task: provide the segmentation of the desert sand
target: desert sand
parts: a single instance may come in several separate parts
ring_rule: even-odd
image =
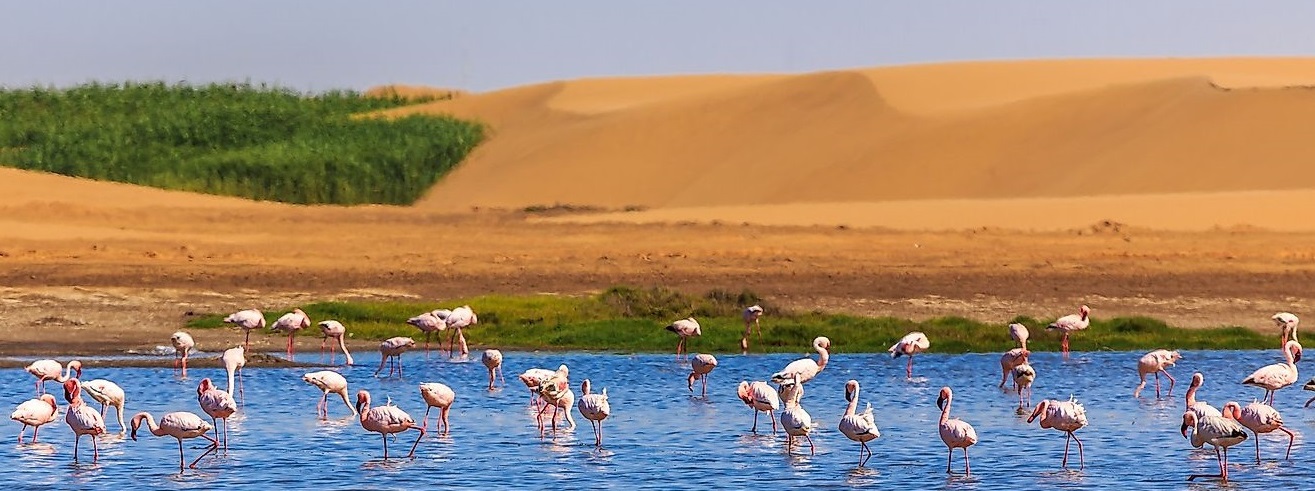
[[[1009,61],[915,65],[800,74],[682,76],[555,81],[398,108],[383,116],[424,112],[478,119],[489,125],[491,138],[414,206],[296,206],[160,190],[0,168],[0,356],[56,352],[110,352],[158,346],[191,315],[253,307],[276,310],[311,301],[340,298],[416,298],[439,301],[488,293],[587,294],[616,284],[662,285],[700,293],[712,288],[750,289],[783,307],[917,318],[956,314],[1001,324],[1017,314],[1056,317],[1087,303],[1095,316],[1150,315],[1187,327],[1238,325],[1273,330],[1268,317],[1279,310],[1307,313],[1315,290],[1315,141],[1306,134],[1315,117],[1315,58]],[[447,93],[450,89],[394,85],[377,90],[409,95]],[[235,331],[198,333],[203,348],[235,341]],[[277,348],[280,338],[267,338],[262,347]]]

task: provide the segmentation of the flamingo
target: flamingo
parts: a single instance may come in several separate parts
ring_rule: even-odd
[[[747,353],[748,349],[748,342],[750,337],[751,331],[757,332],[760,342],[761,338],[759,319],[764,313],[764,309],[759,305],[752,305],[743,311],[742,316],[745,327],[741,342],[742,351]]]
[[[1255,371],[1248,377],[1242,381],[1243,384],[1256,386],[1266,389],[1266,395],[1262,402],[1266,402],[1272,406],[1275,391],[1291,385],[1298,380],[1298,371],[1295,363],[1301,359],[1302,347],[1296,340],[1288,340],[1284,346],[1285,363],[1277,363],[1265,366]]]
[[[1303,384],[1303,390],[1311,391],[1315,391],[1315,377]],[[1309,407],[1315,400],[1314,396],[1305,403],[1303,407]]]
[[[1008,327],[1010,338],[1015,341],[1017,347],[1027,351],[1027,340],[1029,339],[1030,335],[1028,328],[1024,325],[1020,323],[1011,323]]]
[[[1069,336],[1071,332],[1086,329],[1090,323],[1089,315],[1090,311],[1089,307],[1085,305],[1081,305],[1077,314],[1072,314],[1061,317],[1047,327],[1047,330],[1057,329],[1063,332],[1062,345],[1062,351],[1066,356],[1069,352]]]
[[[574,430],[577,426],[571,414],[571,409],[575,404],[575,396],[569,385],[568,373],[565,365],[562,365],[554,376],[539,386],[539,395],[547,403],[538,411],[537,419],[542,437],[544,430],[542,419],[543,412],[551,405],[553,409],[553,414],[550,418],[554,435],[556,435],[558,414],[561,409],[565,409],[565,417],[570,425],[570,429]]]
[[[80,383],[81,388],[94,400],[102,404],[101,414],[103,419],[108,407],[115,406],[121,434],[127,431],[123,416],[126,396],[124,390],[113,382],[103,379],[97,379]]]
[[[1030,405],[1032,391],[1031,387],[1037,375],[1035,370],[1030,364],[1025,362],[1014,367],[1011,372],[1015,385],[1015,389],[1019,396],[1019,411]],[[1027,394],[1025,405],[1023,393],[1026,389]]]
[[[45,381],[49,380],[53,380],[61,384],[72,378],[80,378],[82,365],[80,361],[75,360],[71,361],[65,366],[61,366],[57,361],[49,359],[34,361],[24,369],[37,378],[36,385],[36,394],[39,395],[45,393],[44,386]]]
[[[707,354],[697,354],[691,360],[691,372],[687,380],[687,386],[690,392],[692,392],[692,385],[694,381],[702,379],[702,396],[706,398],[707,377],[710,373],[718,364],[717,360],[713,355]]]
[[[893,345],[888,350],[895,359],[905,354],[909,357],[906,369],[906,375],[908,379],[912,379],[912,375],[913,355],[917,353],[922,352],[929,348],[930,344],[928,339],[924,333],[920,332],[910,332]]]
[[[791,452],[796,438],[802,436],[807,440],[810,446],[810,455],[815,454],[815,447],[811,439],[810,433],[815,428],[810,414],[801,406],[800,401],[801,392],[796,391],[789,397],[782,397],[785,407],[779,415],[781,426],[787,437],[787,452]],[[801,386],[797,374],[792,374],[792,378],[786,384],[797,386]],[[783,385],[781,390],[785,390]]]
[[[246,363],[245,350],[244,346],[238,345],[223,352],[221,356],[221,362],[224,366],[227,376],[227,391],[230,395],[234,394],[234,384],[235,372],[238,376],[238,394],[241,399],[244,392],[242,388],[240,374]]]
[[[1194,447],[1200,448],[1207,443],[1214,447],[1219,465],[1220,475],[1190,475],[1187,480],[1191,481],[1199,477],[1220,477],[1225,483],[1228,479],[1227,448],[1247,440],[1246,428],[1234,419],[1218,416],[1199,416],[1196,412],[1188,411],[1183,414],[1183,423],[1180,430],[1184,437],[1188,439],[1187,430],[1192,427],[1193,433],[1189,440]],[[1229,416],[1237,417],[1231,410]],[[1221,448],[1224,452],[1220,457]]]
[[[813,349],[819,353],[819,359],[815,361],[810,358],[804,358],[791,362],[782,370],[772,375],[770,380],[779,384],[794,375],[798,375],[797,379],[799,383],[806,383],[814,378],[825,368],[829,358],[829,350],[831,343],[827,337],[816,337],[812,343]]]
[[[1000,360],[1000,364],[1002,372],[1002,378],[999,387],[1003,388],[1004,383],[1015,367],[1028,363],[1028,359],[1030,352],[1024,348],[1015,348],[1003,353]],[[910,357],[910,362],[912,361],[912,357]]]
[[[341,396],[344,403],[349,409],[353,416],[358,416],[356,409],[348,400],[348,382],[340,373],[325,370],[307,373],[302,376],[303,381],[323,391],[322,399],[317,404],[317,415],[324,419],[328,419],[327,406],[327,398],[329,393],[335,393]]]
[[[1186,410],[1194,412],[1200,417],[1209,416],[1213,416],[1222,417],[1222,413],[1216,408],[1203,401],[1197,401],[1195,394],[1203,384],[1204,378],[1202,373],[1196,371],[1193,376],[1185,397],[1186,403]]]
[[[243,345],[245,349],[249,349],[250,341],[249,343],[250,331],[258,329],[264,329],[266,326],[266,320],[263,313],[259,310],[253,309],[247,309],[229,315],[222,320],[225,323],[233,324],[244,331],[245,335],[245,339]]]
[[[1172,375],[1167,372],[1167,367],[1174,366],[1177,361],[1181,359],[1181,354],[1177,351],[1160,349],[1149,352],[1138,360],[1138,371],[1140,382],[1134,391],[1134,398],[1139,397],[1140,391],[1145,387],[1147,374],[1154,374],[1156,383],[1156,398],[1160,398],[1160,374],[1163,373],[1170,381],[1170,387],[1167,395],[1171,396],[1176,381]]]
[[[326,320],[318,323],[323,335],[321,348],[322,354],[326,347],[326,342],[329,338],[333,338],[345,356],[345,363],[349,366],[354,364],[354,360],[345,345],[344,340],[346,329],[339,321],[333,320]],[[330,363],[333,363],[334,355],[330,349]]]
[[[54,396],[47,394],[43,394],[37,398],[26,401],[19,405],[11,414],[11,419],[23,425],[18,436],[18,445],[23,443],[23,433],[29,425],[34,428],[31,442],[36,443],[40,426],[55,421],[57,413],[57,405]]]
[[[749,407],[754,410],[754,421],[751,432],[756,433],[756,426],[759,412],[768,412],[774,435],[776,431],[776,420],[774,412],[780,408],[780,400],[778,394],[766,382],[760,381],[750,382],[742,380],[737,389],[738,397]]]
[[[287,313],[280,317],[274,324],[271,329],[275,331],[288,331],[287,355],[290,360],[294,358],[294,345],[293,340],[297,331],[309,327],[311,324],[310,318],[300,308],[296,308],[291,312]]]
[[[365,390],[359,390],[357,396],[356,410],[359,415],[360,424],[366,431],[380,433],[383,441],[384,453],[384,459],[388,460],[387,435],[401,433],[410,429],[417,429],[420,434],[415,441],[407,457],[413,457],[416,448],[426,432],[424,427],[415,425],[413,418],[404,411],[388,402],[385,406],[370,407],[370,393]]]
[[[237,404],[230,393],[216,388],[210,378],[204,378],[198,386],[197,391],[198,402],[203,411],[212,418],[217,440],[219,436],[217,419],[225,419],[224,430],[222,440],[225,453],[227,449],[228,418],[238,410]]]
[[[554,371],[540,368],[532,368],[527,370],[518,376],[530,391],[530,406],[537,407],[540,400],[538,393],[539,387],[554,375]]]
[[[600,394],[591,394],[591,384],[589,379],[585,379],[581,385],[581,396],[577,404],[577,409],[586,420],[590,421],[595,433],[595,446],[600,448],[602,439],[602,423],[610,414],[610,406],[605,387]]]
[[[78,446],[81,436],[90,434],[93,444],[93,462],[98,461],[98,446],[96,437],[105,433],[106,429],[103,419],[99,413],[85,405],[80,395],[80,385],[76,378],[71,378],[63,382],[65,398],[69,405],[66,411],[65,420],[75,435],[74,461],[77,462]]]
[[[498,349],[487,349],[482,353],[481,362],[487,367],[489,374],[489,381],[488,390],[494,390],[495,386],[495,373],[501,375],[503,372],[502,365],[503,355]],[[501,380],[505,387],[505,375]]]
[[[173,333],[170,339],[171,343],[175,350],[175,357],[174,366],[176,369],[181,367],[181,378],[187,379],[187,360],[190,352],[195,346],[195,342],[190,334],[182,331],[178,331]]]
[[[1299,322],[1299,318],[1294,314],[1286,312],[1280,312],[1273,315],[1271,318],[1282,331],[1282,340],[1285,345],[1288,340],[1298,341],[1297,330]]]
[[[447,316],[446,321],[447,326],[455,331],[449,337],[450,356],[456,356],[452,352],[452,338],[457,338],[460,340],[461,348],[460,352],[462,356],[468,354],[463,333],[463,329],[479,323],[478,318],[469,305],[464,305],[455,309]]]
[[[1048,399],[1040,402],[1027,420],[1029,424],[1040,416],[1040,426],[1044,429],[1053,428],[1067,433],[1064,456],[1062,462],[1062,467],[1067,467],[1067,459],[1069,448],[1069,439],[1076,441],[1079,447],[1080,469],[1085,466],[1085,460],[1083,454],[1083,444],[1076,436],[1074,432],[1086,426],[1087,422],[1085,408],[1074,400],[1066,401],[1060,401]]]
[[[428,416],[431,409],[435,407],[439,408],[440,414],[436,424],[436,431],[442,430],[442,435],[447,435],[450,429],[449,418],[450,408],[455,399],[455,392],[448,386],[441,383],[421,383],[419,387],[420,393],[427,406],[425,416],[422,422],[421,428],[426,428]]]
[[[953,394],[950,387],[942,387],[937,400],[937,406],[942,410],[939,422],[939,434],[941,439],[945,444],[949,452],[947,456],[947,474],[951,472],[951,461],[954,448],[963,448],[965,459],[965,475],[970,475],[970,466],[968,452],[968,447],[978,442],[977,434],[971,425],[959,419],[953,419],[949,417]]]
[[[1256,458],[1256,463],[1260,464],[1259,433],[1269,433],[1277,430],[1286,433],[1289,437],[1289,442],[1285,459],[1290,459],[1290,452],[1295,439],[1295,434],[1285,427],[1281,414],[1274,407],[1258,402],[1249,403],[1246,407],[1241,407],[1237,402],[1231,401],[1224,405],[1224,412],[1234,414],[1237,421],[1248,429],[1252,431],[1255,438]]]
[[[426,352],[428,351],[431,337],[434,332],[441,332],[447,329],[446,320],[446,316],[442,317],[438,315],[439,310],[428,312],[409,318],[406,323],[419,329],[424,335]],[[440,351],[442,347],[440,333]],[[451,311],[442,311],[449,313]]]
[[[158,425],[152,416],[146,412],[137,413],[132,419],[131,438],[137,442],[137,434],[144,420],[151,434],[159,437],[168,436],[177,438],[180,458],[179,465],[181,474],[184,470],[184,459],[182,439],[203,438],[211,442],[204,453],[186,467],[195,468],[198,461],[218,449],[219,444],[217,440],[208,436],[208,432],[214,429],[213,425],[204,421],[201,417],[194,413],[181,411],[164,414]]]
[[[395,337],[382,341],[379,348],[382,356],[380,364],[374,375],[377,376],[384,366],[385,363],[391,360],[395,362],[389,365],[390,371],[387,376],[392,376],[395,370],[399,378],[402,376],[402,368],[400,360],[401,354],[414,347],[415,343],[413,339],[408,337]]]
[[[862,413],[856,413],[860,388],[859,382],[852,379],[846,382],[846,392],[845,396],[848,403],[844,416],[840,420],[838,428],[842,434],[853,441],[860,443],[860,457],[858,466],[862,467],[871,456],[871,450],[867,447],[867,442],[880,437],[880,432],[874,421],[871,403],[867,403],[866,410]]]
[[[687,318],[675,321],[665,327],[665,329],[679,335],[679,340],[676,349],[677,359],[683,352],[684,354],[688,336],[701,336],[701,327],[695,318],[691,316]]]

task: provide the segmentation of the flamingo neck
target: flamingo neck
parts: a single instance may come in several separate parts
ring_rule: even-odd
[[[1196,402],[1196,392],[1200,387],[1194,385],[1189,387],[1186,393],[1186,403],[1189,410],[1195,406]]]
[[[952,401],[952,396],[946,398],[946,402],[941,414],[939,421],[942,424],[946,423],[949,419],[949,415],[951,407]]]
[[[1026,339],[1022,339],[1024,340],[1020,341],[1020,346],[1025,352],[1027,349],[1027,341]]]
[[[149,413],[142,413],[134,418],[135,423],[134,426],[140,426],[142,420],[144,420],[149,431],[156,436],[164,436],[165,434],[160,427]]]
[[[235,367],[231,366],[226,366],[227,376],[227,392],[230,394],[235,394],[234,389],[234,383]]]
[[[368,397],[357,401],[356,410],[358,414],[361,421],[363,422],[367,419],[366,415],[370,408],[370,401]]]
[[[856,414],[859,396],[859,389],[856,388],[851,399],[848,404],[845,415],[848,416]]]
[[[829,359],[829,353],[827,349],[822,347],[819,343],[819,345],[815,345],[815,349],[819,354],[819,359],[817,363],[819,371],[823,369],[826,365]]]
[[[349,365],[353,365],[354,363],[351,355],[345,345],[344,340],[344,336],[338,336],[338,343],[342,351],[346,358],[346,363]]]

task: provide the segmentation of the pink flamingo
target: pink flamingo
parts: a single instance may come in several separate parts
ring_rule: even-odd
[[[1290,453],[1296,435],[1285,427],[1281,414],[1275,408],[1258,402],[1254,402],[1242,408],[1237,402],[1231,401],[1224,405],[1224,413],[1235,414],[1235,419],[1241,424],[1252,431],[1255,438],[1256,458],[1256,463],[1260,464],[1259,433],[1269,433],[1277,430],[1286,433],[1289,437],[1289,442],[1285,459],[1290,459]]]
[[[1014,367],[1011,371],[1015,389],[1019,397],[1019,407],[1020,413],[1026,407],[1030,405],[1032,390],[1032,385],[1037,375],[1035,369],[1028,363],[1025,362]],[[1026,404],[1024,401],[1024,391],[1026,391]]]
[[[539,387],[553,377],[554,372],[550,370],[539,368],[531,368],[522,373],[518,377],[530,392],[530,406],[537,408],[541,399],[538,394]]]
[[[871,403],[867,404],[866,410],[862,413],[856,413],[859,398],[860,386],[858,381],[849,379],[846,383],[846,399],[848,403],[845,412],[840,421],[838,429],[848,438],[861,444],[858,467],[863,467],[872,454],[867,442],[880,437],[879,429],[875,423]]]
[[[250,331],[258,329],[264,329],[266,326],[266,320],[263,313],[259,310],[253,309],[247,309],[231,314],[224,318],[222,322],[233,324],[244,331],[245,337],[243,347],[249,350],[249,343]]]
[[[1071,399],[1071,401],[1044,400],[1039,403],[1027,420],[1029,424],[1039,417],[1041,428],[1046,429],[1053,428],[1067,433],[1064,456],[1062,462],[1062,467],[1067,467],[1067,459],[1069,448],[1069,439],[1076,441],[1079,447],[1080,469],[1085,466],[1085,460],[1083,454],[1083,444],[1076,436],[1074,432],[1086,426],[1087,420],[1085,409],[1082,405]]]
[[[434,332],[441,332],[447,329],[446,318],[450,311],[442,310],[434,310],[436,311],[427,312],[417,316],[409,318],[406,323],[419,329],[424,334],[425,346],[426,351],[428,351],[431,337]],[[440,346],[440,351],[442,348],[442,340],[441,333],[439,338]],[[443,312],[443,316],[438,315]],[[449,352],[451,351],[451,347],[449,347]]]
[[[829,350],[831,343],[827,337],[816,337],[811,345],[819,355],[819,359],[804,358],[791,362],[782,370],[772,375],[770,381],[780,384],[796,374],[799,383],[805,383],[816,377],[826,366],[829,360]]]
[[[327,406],[327,398],[329,393],[335,393],[339,395],[352,413],[352,416],[358,416],[356,409],[348,400],[348,382],[341,374],[331,371],[317,371],[303,375],[303,381],[320,389],[323,393],[321,400],[317,404],[317,415],[322,419],[328,419]]]
[[[437,407],[440,411],[439,417],[436,421],[436,431],[441,430],[441,435],[447,435],[450,429],[449,416],[450,408],[455,399],[455,393],[449,386],[439,383],[421,383],[419,387],[420,393],[427,406],[425,415],[421,427],[426,428],[429,413],[431,409]]]
[[[970,466],[968,452],[968,448],[978,442],[977,434],[971,425],[959,419],[950,419],[949,415],[953,396],[951,388],[943,387],[940,391],[937,401],[937,405],[942,411],[939,421],[939,435],[949,451],[947,455],[947,473],[951,473],[951,461],[954,448],[963,448],[965,457],[965,475],[970,475]]]
[[[414,347],[415,343],[413,339],[408,337],[394,337],[381,342],[380,346],[380,350],[382,357],[380,364],[374,375],[377,376],[384,366],[386,361],[393,361],[390,365],[390,371],[387,376],[391,377],[395,371],[398,377],[402,377],[402,366],[400,360],[401,354]]]
[[[478,324],[478,318],[469,305],[464,305],[453,310],[446,319],[447,327],[453,330],[449,338],[450,355],[455,356],[451,349],[453,345],[453,338],[459,338],[461,347],[460,352],[461,355],[468,355],[463,329]]]
[[[354,361],[349,351],[345,346],[344,339],[346,332],[345,326],[335,320],[327,320],[318,323],[323,335],[321,349],[323,354],[326,347],[326,343],[329,338],[333,338],[345,356],[345,361],[346,365],[353,365]],[[330,349],[330,363],[333,363],[334,355]]]
[[[26,401],[19,405],[11,414],[11,419],[23,425],[18,436],[18,444],[23,444],[23,433],[29,425],[34,428],[31,442],[36,443],[40,426],[55,421],[57,412],[57,405],[54,396],[46,393],[37,398]]]
[[[1203,384],[1205,378],[1201,372],[1194,373],[1185,397],[1186,406],[1186,410],[1194,412],[1200,417],[1209,416],[1223,417],[1222,413],[1216,408],[1203,401],[1196,400],[1196,393]]]
[[[554,435],[556,434],[558,417],[561,409],[565,409],[565,417],[570,424],[570,430],[576,429],[576,424],[571,414],[571,409],[575,404],[575,396],[570,387],[569,378],[569,369],[564,363],[551,377],[539,385],[538,392],[540,397],[546,404],[538,411],[537,416],[538,425],[542,436],[544,429],[544,425],[542,421],[542,415],[551,404],[553,408],[553,414],[550,418]]]
[[[1140,391],[1145,387],[1147,374],[1154,374],[1156,385],[1156,398],[1160,398],[1160,374],[1163,373],[1170,381],[1170,386],[1167,395],[1171,396],[1173,387],[1176,381],[1172,375],[1167,372],[1167,367],[1174,366],[1177,361],[1181,359],[1181,354],[1177,351],[1159,349],[1150,352],[1139,359],[1138,364],[1138,371],[1140,382],[1134,391],[1134,398],[1139,397]]]
[[[240,399],[244,391],[242,388],[240,374],[246,363],[245,352],[245,348],[239,345],[224,351],[221,356],[221,362],[224,366],[227,376],[227,391],[230,395],[234,394],[234,386],[235,374],[237,374],[238,390],[237,394]]]
[[[1030,336],[1030,332],[1026,326],[1020,323],[1011,323],[1008,327],[1010,338],[1015,341],[1017,347],[1027,351],[1027,342]]]
[[[204,378],[198,386],[197,391],[198,402],[203,411],[212,418],[216,434],[216,439],[222,441],[224,451],[227,452],[228,418],[237,411],[237,404],[230,393],[216,388],[210,378]],[[217,419],[225,419],[222,439],[219,438]]]
[[[610,414],[610,405],[605,387],[600,394],[592,394],[590,380],[586,379],[581,383],[581,396],[577,404],[577,409],[586,420],[590,421],[596,437],[595,445],[600,448],[602,437],[602,423]]]
[[[416,426],[413,418],[403,410],[391,404],[391,401],[383,406],[370,408],[370,393],[365,390],[359,390],[357,396],[356,410],[359,414],[359,420],[362,427],[366,431],[380,433],[383,441],[384,453],[384,460],[388,459],[387,435],[396,434],[412,429],[418,430],[420,434],[415,441],[407,457],[413,457],[416,448],[426,432],[424,427]]]
[[[81,362],[76,360],[71,361],[65,366],[61,366],[57,361],[49,359],[34,361],[24,369],[37,378],[36,385],[36,394],[39,395],[45,393],[44,384],[47,380],[53,380],[61,384],[72,378],[80,378],[82,366]]]
[[[1028,363],[1028,359],[1030,352],[1022,348],[1014,348],[1001,355],[1000,364],[1002,372],[1002,378],[998,387],[1003,388],[1004,383],[1015,367]],[[909,360],[912,361],[912,356]]]
[[[120,425],[121,434],[128,430],[123,418],[126,395],[123,389],[113,382],[103,379],[97,379],[80,383],[81,388],[94,400],[102,404],[101,413],[103,419],[108,407],[115,407],[118,421]]]
[[[291,312],[284,314],[274,324],[271,329],[275,331],[288,331],[287,355],[290,360],[294,358],[294,337],[297,331],[308,327],[312,324],[309,318],[301,309],[297,308]]]
[[[707,377],[710,373],[718,364],[717,360],[713,355],[707,354],[697,354],[691,360],[691,372],[687,380],[687,386],[690,392],[692,392],[692,385],[694,381],[702,379],[702,396],[706,398],[706,393]]]
[[[1297,341],[1297,329],[1299,322],[1299,318],[1294,314],[1286,312],[1280,312],[1270,317],[1281,330],[1282,334],[1282,341],[1285,345],[1288,340]]]
[[[489,381],[488,390],[494,390],[495,386],[495,374],[502,374],[503,371],[502,366],[503,355],[499,350],[493,349],[487,349],[482,353],[481,362],[488,369],[489,375]],[[505,387],[505,375],[501,380]]]
[[[739,385],[737,391],[738,397],[749,407],[754,410],[754,421],[751,432],[756,433],[756,426],[759,412],[768,412],[774,435],[776,431],[776,418],[774,412],[780,408],[780,401],[778,393],[765,382],[761,381],[750,382],[742,381]]]
[[[679,339],[676,349],[677,359],[681,354],[685,353],[687,338],[693,336],[701,336],[701,327],[695,318],[691,316],[687,318],[675,321],[664,328],[678,335]]]
[[[791,452],[796,438],[802,436],[807,440],[810,446],[810,455],[815,454],[815,446],[812,441],[810,434],[815,427],[810,414],[800,405],[800,398],[802,394],[802,384],[798,380],[798,374],[792,374],[791,379],[782,386],[782,392],[786,391],[787,385],[801,389],[792,392],[787,396],[781,397],[785,407],[780,413],[779,417],[782,428],[787,436],[787,452]]]
[[[173,437],[178,441],[180,473],[184,471],[183,439],[203,438],[211,442],[204,453],[186,467],[195,469],[197,462],[211,453],[217,451],[219,442],[206,434],[215,429],[213,425],[204,421],[200,416],[190,412],[173,412],[165,414],[158,425],[152,416],[146,412],[140,412],[133,417],[131,423],[131,439],[137,442],[137,434],[144,420],[150,433],[158,437],[168,436]]]
[[[745,327],[741,342],[742,351],[747,353],[748,349],[748,341],[750,337],[751,331],[757,332],[760,342],[762,338],[760,329],[759,318],[764,314],[764,309],[758,305],[754,305],[745,309],[742,314]]]
[[[1081,305],[1077,314],[1072,314],[1061,317],[1047,327],[1048,330],[1053,329],[1057,329],[1063,332],[1062,345],[1062,351],[1066,356],[1069,352],[1069,336],[1071,332],[1086,329],[1090,323],[1089,315],[1090,311],[1089,307],[1085,305]]]
[[[181,367],[181,378],[187,379],[187,360],[191,351],[195,345],[193,338],[187,332],[179,331],[172,334],[170,340],[175,350],[175,355],[174,368],[177,369]]]
[[[1285,363],[1279,363],[1268,365],[1258,369],[1241,382],[1245,384],[1260,387],[1266,390],[1265,397],[1261,400],[1272,406],[1275,391],[1291,385],[1298,380],[1298,369],[1294,363],[1301,360],[1302,348],[1296,340],[1288,340],[1284,346]]]
[[[63,382],[66,400],[69,404],[66,413],[66,422],[75,435],[74,461],[77,462],[78,446],[81,436],[90,434],[93,444],[93,462],[98,461],[98,446],[96,437],[106,432],[106,427],[102,417],[98,412],[85,405],[80,395],[80,385],[75,377]]]
[[[920,332],[911,332],[906,335],[888,349],[894,359],[904,355],[909,357],[906,369],[906,377],[912,380],[913,355],[924,351],[929,348],[930,344],[928,339],[924,333]]]
[[[1191,481],[1199,477],[1217,477],[1226,482],[1228,478],[1227,448],[1247,440],[1246,428],[1234,419],[1239,415],[1230,410],[1226,417],[1214,416],[1199,416],[1196,412],[1188,411],[1183,414],[1183,423],[1180,430],[1184,437],[1188,439],[1187,430],[1192,427],[1193,433],[1189,440],[1194,447],[1201,448],[1205,444],[1209,444],[1214,447],[1220,471],[1219,475],[1190,475],[1187,480]],[[1219,456],[1222,448],[1223,454]]]

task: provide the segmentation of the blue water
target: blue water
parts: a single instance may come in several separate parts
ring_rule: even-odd
[[[61,417],[43,429],[40,444],[14,444],[19,425],[8,421],[0,449],[0,482],[31,487],[81,488],[150,487],[173,489],[273,486],[289,489],[393,489],[441,485],[467,489],[486,486],[636,489],[706,488],[710,489],[779,488],[801,484],[832,488],[907,486],[965,489],[1108,489],[1118,485],[1146,489],[1217,488],[1215,481],[1186,483],[1187,474],[1216,472],[1214,452],[1192,449],[1179,433],[1184,392],[1193,370],[1207,375],[1198,397],[1218,406],[1231,399],[1247,404],[1263,392],[1238,382],[1257,367],[1278,361],[1278,350],[1189,352],[1172,372],[1179,380],[1172,399],[1156,400],[1150,384],[1140,400],[1131,398],[1139,353],[1073,353],[1067,361],[1050,352],[1032,355],[1038,374],[1033,399],[1075,397],[1086,406],[1091,425],[1078,432],[1085,444],[1087,468],[1078,472],[1060,469],[1064,433],[1026,424],[1013,393],[999,390],[998,355],[918,355],[913,381],[904,380],[904,361],[874,354],[836,354],[821,375],[808,384],[803,405],[821,425],[813,435],[817,455],[808,455],[806,445],[787,455],[783,435],[772,436],[766,420],[760,420],[759,435],[748,433],[754,414],[735,397],[739,380],[762,380],[800,355],[722,356],[710,380],[707,400],[689,395],[684,385],[688,368],[669,355],[616,355],[581,353],[506,353],[507,387],[485,391],[486,373],[475,352],[468,363],[451,362],[437,353],[411,352],[402,356],[407,374],[403,380],[373,378],[379,355],[361,354],[355,367],[344,369],[352,390],[369,389],[378,405],[387,398],[419,420],[425,411],[416,385],[431,381],[447,383],[457,392],[450,437],[425,436],[413,459],[402,458],[417,434],[409,431],[390,445],[391,460],[383,461],[380,436],[363,431],[338,398],[329,400],[330,421],[317,420],[315,408],[320,392],[299,379],[308,369],[250,369],[245,372],[244,408],[232,422],[229,454],[203,459],[197,469],[178,474],[176,440],[141,432],[137,442],[113,434],[102,438],[100,461],[91,464],[88,440],[84,438],[82,461],[73,463],[73,436]],[[603,448],[595,449],[589,424],[577,414],[578,429],[541,440],[517,374],[531,367],[553,368],[568,363],[574,385],[589,377],[596,390],[607,387],[613,414],[605,423]],[[1298,436],[1291,461],[1281,460],[1287,437],[1261,435],[1262,465],[1255,465],[1251,440],[1230,451],[1232,485],[1239,489],[1295,488],[1310,481],[1313,451],[1305,446],[1304,435],[1315,423],[1315,410],[1301,407],[1311,393],[1292,387],[1279,392],[1275,404]],[[203,377],[224,378],[222,370],[191,368],[188,380],[178,380],[169,369],[86,369],[83,379],[108,378],[128,391],[127,419],[137,412],[198,411],[195,384]],[[970,450],[972,477],[945,475],[946,450],[937,435],[936,392],[945,384],[955,389],[953,415],[974,424],[981,441]],[[869,444],[874,453],[866,468],[857,468],[858,447],[835,429],[844,408],[844,382],[852,377],[862,382],[861,406],[871,401],[883,437]],[[0,407],[11,409],[32,396],[33,378],[20,369],[0,370]],[[201,454],[201,442],[185,443],[188,461]],[[956,450],[954,468],[962,471],[962,453]],[[117,420],[106,418],[111,432],[117,432]],[[55,383],[47,387],[64,402]]]

